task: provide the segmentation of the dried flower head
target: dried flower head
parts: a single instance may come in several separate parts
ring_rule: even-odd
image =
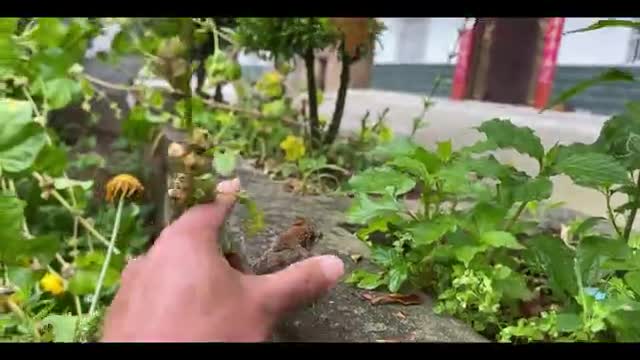
[[[119,195],[123,195],[128,198],[129,198],[142,192],[144,188],[141,183],[137,178],[132,175],[128,174],[120,174],[110,179],[106,186],[106,195],[105,197],[106,201],[111,202],[115,199],[119,197]]]
[[[49,272],[44,275],[40,281],[40,285],[43,291],[48,292],[54,295],[58,295],[64,292],[64,282],[63,278],[56,274]]]

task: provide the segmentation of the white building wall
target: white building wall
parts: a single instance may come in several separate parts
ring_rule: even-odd
[[[632,29],[624,27],[610,27],[587,32],[567,34],[562,36],[558,57],[558,65],[628,65],[627,60]],[[604,20],[608,18],[565,18],[564,32],[585,28],[599,20]],[[631,18],[616,18],[619,19],[631,20]]]

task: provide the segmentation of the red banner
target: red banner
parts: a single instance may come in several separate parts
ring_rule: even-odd
[[[470,71],[469,66],[471,61],[472,51],[473,33],[474,27],[472,26],[461,29],[457,58],[457,62],[453,77],[451,98],[458,100],[464,99],[466,93],[467,83]]]
[[[544,108],[548,102],[551,94],[557,61],[557,58],[561,40],[564,23],[564,18],[548,18],[544,38],[544,45],[541,66],[538,75],[534,102],[534,106],[539,109]]]

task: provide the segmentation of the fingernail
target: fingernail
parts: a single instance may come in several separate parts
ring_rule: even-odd
[[[240,189],[240,182],[239,178],[235,178],[231,180],[226,180],[219,183],[216,188],[218,192],[225,193],[231,193],[238,192]]]
[[[325,276],[329,281],[334,282],[338,280],[344,273],[344,264],[341,259],[336,256],[332,255],[321,256],[320,262],[320,266],[322,271]]]

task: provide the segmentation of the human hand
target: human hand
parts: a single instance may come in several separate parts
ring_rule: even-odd
[[[318,256],[296,263],[277,273],[259,276],[241,271],[231,266],[229,261],[218,250],[218,234],[236,200],[235,194],[241,189],[238,179],[218,184],[218,194],[214,203],[193,207],[163,231],[147,254],[130,262],[123,272],[120,287],[107,313],[104,326],[102,342],[132,342],[265,341],[270,338],[272,329],[279,318],[287,312],[320,297],[333,287],[344,272],[344,266],[341,260],[334,256]]]

